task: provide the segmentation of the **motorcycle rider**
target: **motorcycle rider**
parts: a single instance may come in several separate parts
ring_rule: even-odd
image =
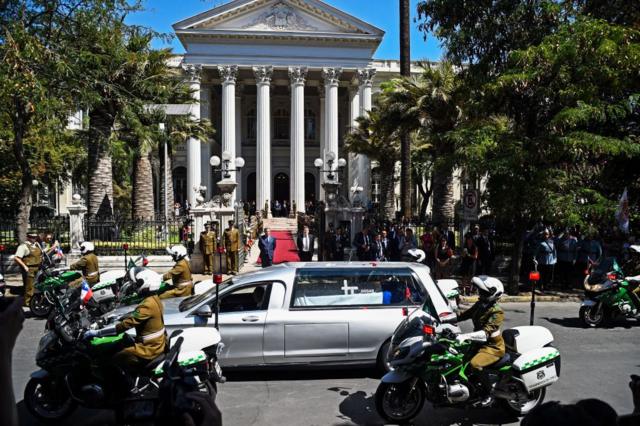
[[[91,287],[100,281],[99,268],[99,264],[97,256],[94,254],[95,248],[93,242],[84,242],[80,244],[80,250],[82,257],[76,262],[70,265],[70,270],[81,270],[85,279]]]
[[[136,308],[130,316],[115,324],[99,330],[88,330],[83,336],[88,339],[94,337],[113,336],[132,328],[136,328],[136,337],[134,346],[128,347],[117,353],[112,360],[115,365],[130,373],[134,372],[165,352],[167,340],[165,331],[163,315],[163,305],[156,293],[161,284],[160,276],[154,272],[149,270],[136,271],[131,270],[132,278],[139,286],[138,293],[145,298]]]
[[[634,286],[632,293],[638,308],[640,308],[640,245],[629,245],[629,259],[622,268],[627,281]]]
[[[183,245],[175,245],[167,249],[167,252],[171,255],[172,259],[176,262],[173,268],[162,276],[162,278],[165,282],[171,279],[174,288],[165,292],[160,295],[161,300],[174,297],[181,297],[190,296],[193,292],[193,283],[187,250]]]
[[[479,290],[479,300],[470,308],[458,316],[458,321],[473,320],[474,332],[458,335],[457,340],[461,342],[469,340],[483,344],[471,359],[472,376],[478,380],[483,399],[478,402],[481,407],[489,407],[493,401],[491,394],[491,385],[488,377],[484,369],[500,360],[505,354],[505,343],[500,330],[504,320],[504,313],[497,302],[504,292],[503,284],[498,279],[486,276],[477,276],[472,278],[472,284]]]

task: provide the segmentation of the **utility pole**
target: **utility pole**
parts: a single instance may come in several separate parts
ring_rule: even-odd
[[[411,166],[410,149],[410,138],[409,134],[401,134],[401,183],[400,187],[401,195],[401,208],[403,217],[410,218],[412,214],[411,203],[411,185],[410,181],[411,175],[410,170]],[[411,63],[410,54],[410,0],[399,0],[400,12],[400,71],[402,76],[409,78],[411,74],[410,67]]]

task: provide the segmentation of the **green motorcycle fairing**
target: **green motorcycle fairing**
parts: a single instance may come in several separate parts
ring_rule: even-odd
[[[56,276],[50,276],[46,278],[41,282],[35,284],[35,288],[40,291],[44,291],[48,289],[54,289],[59,287],[63,287],[76,280],[82,277],[81,273],[78,271],[65,271]]]

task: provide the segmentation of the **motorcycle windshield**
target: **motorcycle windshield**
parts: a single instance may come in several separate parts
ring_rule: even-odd
[[[400,344],[404,340],[412,337],[423,336],[423,325],[429,325],[433,326],[435,322],[427,313],[419,309],[418,309],[413,312],[400,323],[395,330],[391,340],[391,347],[394,347]]]
[[[622,270],[614,257],[609,257],[604,259],[597,265],[593,268],[588,278],[588,284],[593,285],[605,283],[608,279],[608,275],[610,272],[614,272],[622,274]]]

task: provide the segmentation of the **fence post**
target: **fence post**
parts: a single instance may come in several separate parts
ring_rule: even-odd
[[[84,217],[87,211],[87,209],[81,197],[76,193],[73,197],[73,201],[72,205],[68,206],[69,216],[69,234],[71,254],[80,256],[79,244],[85,240],[84,231]]]

